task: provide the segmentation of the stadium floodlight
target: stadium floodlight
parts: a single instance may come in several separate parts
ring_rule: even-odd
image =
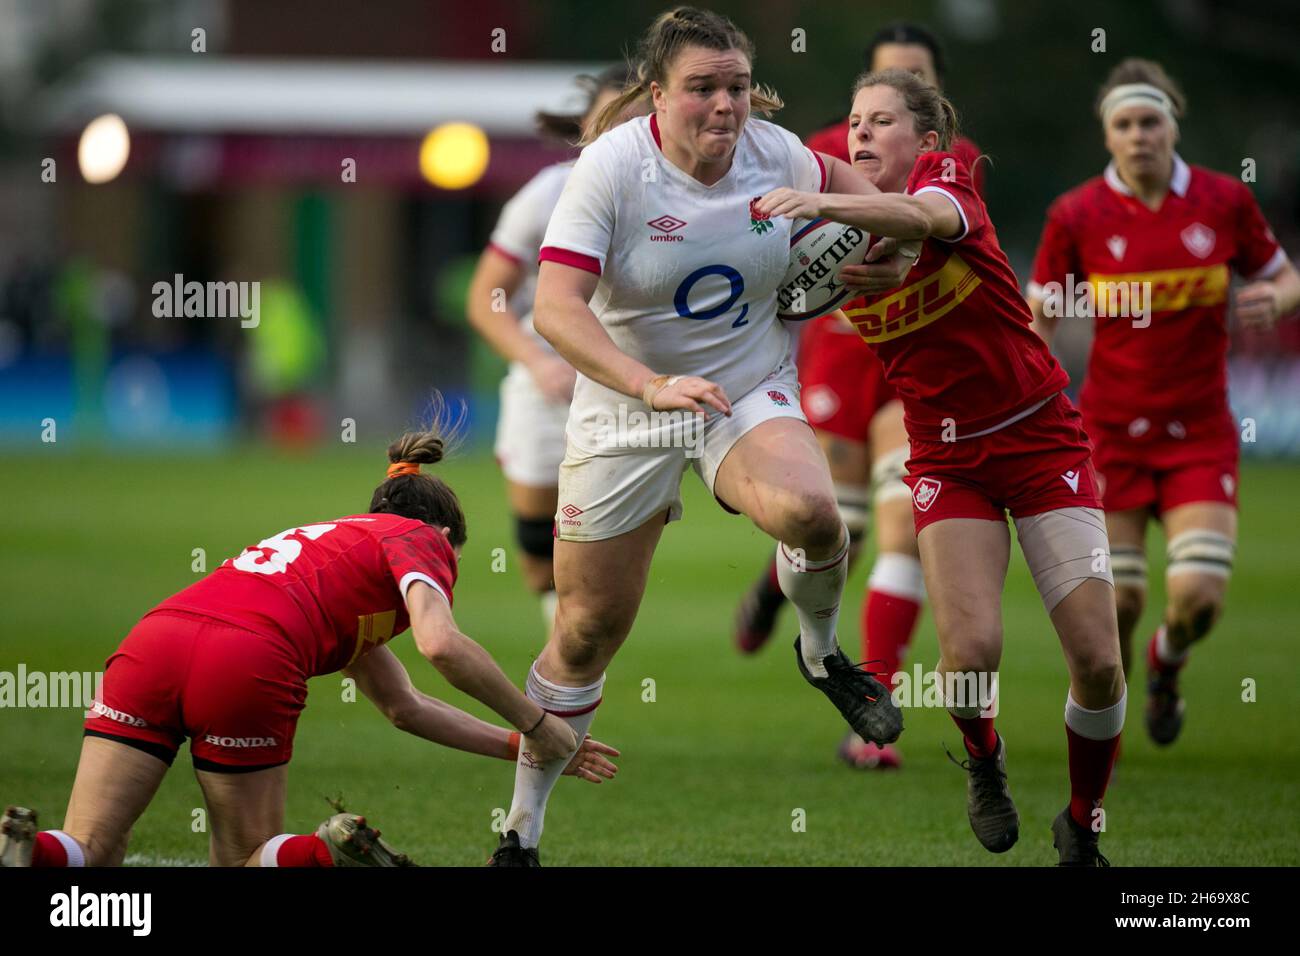
[[[78,161],[81,174],[86,181],[93,184],[107,183],[119,176],[127,161],[130,150],[130,137],[126,124],[120,116],[111,113],[97,117],[86,126],[80,138],[78,149]]]
[[[465,189],[479,181],[487,168],[490,150],[487,136],[480,126],[465,122],[450,122],[438,126],[425,136],[419,151],[419,164],[421,173],[425,180],[442,189]]]

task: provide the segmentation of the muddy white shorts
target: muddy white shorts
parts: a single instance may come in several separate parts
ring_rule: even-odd
[[[504,474],[511,482],[538,487],[554,487],[557,483],[560,465],[565,455],[565,427],[570,403],[548,401],[537,387],[527,369],[518,363],[513,363],[500,388],[500,407],[494,452]]]
[[[703,417],[683,412],[651,412],[646,405],[635,398],[603,410],[592,448],[582,447],[571,437],[559,474],[559,497],[556,524],[557,538],[568,541],[597,541],[632,531],[667,509],[669,522],[679,519],[683,511],[679,485],[687,469],[692,467],[711,491],[723,459],[742,436],[764,421],[781,417],[806,421],[800,407],[797,373],[792,365],[785,364],[732,404],[733,414],[729,418],[715,412]]]

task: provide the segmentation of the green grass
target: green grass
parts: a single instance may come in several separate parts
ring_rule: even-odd
[[[832,759],[844,726],[836,714],[797,674],[790,645],[796,627],[787,611],[772,647],[754,660],[733,652],[728,635],[733,604],[768,554],[769,543],[742,518],[728,517],[687,477],[685,520],[666,530],[636,628],[611,668],[594,734],[624,750],[618,780],[595,786],[564,778],[552,798],[542,852],[546,864],[1041,865],[1056,861],[1047,826],[1067,800],[1063,657],[1018,554],[1007,585],[1000,727],[1009,744],[1010,781],[1023,820],[1020,844],[997,858],[979,848],[964,818],[964,775],[947,761],[941,743],[958,748],[958,734],[942,710],[909,710],[901,774],[855,774]],[[362,510],[381,474],[382,455],[370,448],[293,459],[254,449],[212,457],[7,456],[0,478],[7,513],[0,552],[0,670],[97,670],[140,614],[194,579],[192,549],[205,548],[209,569],[251,542],[294,525]],[[1142,687],[1132,688],[1125,752],[1107,802],[1106,853],[1120,865],[1294,865],[1300,862],[1300,719],[1294,651],[1300,532],[1295,467],[1254,464],[1243,473],[1242,535],[1227,614],[1210,641],[1198,649],[1183,681],[1190,708],[1182,740],[1158,752],[1141,731]],[[339,791],[419,863],[479,865],[494,845],[493,810],[510,805],[512,765],[439,748],[394,730],[365,700],[342,702],[338,675],[313,679],[291,766],[287,827],[303,833],[328,815],[322,795]],[[474,457],[447,464],[444,474],[462,496],[471,525],[455,603],[458,622],[520,682],[541,642],[539,613],[516,572],[500,477],[489,459]],[[46,827],[60,824],[79,751],[80,710],[0,710],[0,800],[39,807]],[[199,790],[183,753],[135,831],[131,849],[136,861],[206,860],[206,836],[190,829]],[[484,709],[449,688],[402,635],[392,643],[420,688],[484,716]],[[857,644],[857,599],[869,561],[862,561],[850,582],[842,642],[852,654]],[[1152,533],[1152,594],[1141,637],[1157,623],[1162,593],[1161,540]],[[937,643],[930,621],[924,619],[909,659],[933,667]],[[511,552],[509,572],[491,573],[494,547]],[[1247,676],[1257,681],[1257,703],[1242,703],[1241,684]],[[806,832],[791,831],[795,809],[806,811]],[[656,701],[641,700],[645,678],[655,680]]]

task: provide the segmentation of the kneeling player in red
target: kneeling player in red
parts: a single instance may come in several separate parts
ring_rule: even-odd
[[[1182,729],[1184,706],[1177,679],[1193,644],[1206,637],[1221,613],[1235,550],[1237,529],[1238,430],[1228,400],[1227,375],[1229,280],[1233,270],[1248,280],[1236,295],[1235,314],[1245,324],[1268,326],[1300,304],[1300,277],[1269,229],[1249,188],[1235,177],[1187,164],[1175,151],[1183,94],[1157,63],[1130,58],[1114,68],[1097,104],[1111,161],[1103,173],[1059,197],[1049,210],[1028,293],[1036,327],[1048,342],[1063,314],[1095,319],[1095,331],[1080,406],[1093,441],[1114,564],[1121,647],[1127,674],[1133,633],[1144,609],[1147,581],[1145,543],[1147,524],[1153,517],[1162,524],[1166,541],[1166,601],[1161,624],[1147,644],[1148,694],[1145,711],[1147,731],[1156,744],[1170,745]]]
[[[287,775],[296,723],[306,701],[306,678],[342,671],[398,728],[445,746],[515,761],[521,745],[539,760],[555,759],[579,747],[569,726],[528,699],[508,680],[485,650],[458,630],[450,609],[467,524],[456,495],[442,480],[419,470],[442,459],[444,441],[433,431],[408,434],[390,446],[388,477],[373,493],[369,512],[288,529],[255,545],[147,613],[108,660],[102,691],[87,722],[80,762],[62,830],[37,832],[33,811],[10,806],[0,827],[0,866],[120,865],[131,829],[151,800],[186,736],[211,823],[210,864],[222,866],[409,866],[408,858],[391,850],[361,816],[339,812],[309,835],[282,833]],[[453,686],[491,708],[517,729],[509,732],[419,692],[386,642],[409,627],[419,650]],[[565,771],[596,783],[614,775],[617,751],[588,738]]]
[[[1104,519],[1093,485],[1089,443],[1078,413],[1061,392],[1068,378],[1030,326],[1030,314],[965,164],[947,150],[956,129],[955,111],[941,94],[908,72],[891,70],[864,75],[856,84],[850,120],[853,161],[881,192],[854,197],[775,190],[759,201],[760,211],[802,218],[820,216],[901,240],[924,239],[920,258],[899,290],[857,298],[842,310],[885,365],[885,375],[903,401],[911,454],[907,466],[925,586],[934,611],[948,709],[964,736],[968,759],[968,817],[978,840],[992,852],[1008,851],[1018,838],[1019,817],[1007,786],[1005,743],[994,728],[996,675],[1002,648],[1000,601],[1011,549],[1005,513],[1013,517],[1022,549],[1063,648],[1071,678],[1065,709],[1071,799],[1051,827],[1061,865],[1100,865],[1098,813],[1112,767],[1126,708]]]

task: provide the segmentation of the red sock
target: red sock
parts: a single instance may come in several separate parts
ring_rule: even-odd
[[[334,864],[328,848],[324,842],[314,834],[290,836],[277,847],[275,859],[277,867],[332,867]]]
[[[1121,739],[1119,735],[1103,740],[1095,740],[1080,735],[1067,726],[1069,772],[1071,788],[1070,813],[1077,825],[1091,828],[1093,822],[1092,813],[1101,803],[1109,782]]]
[[[1186,656],[1182,661],[1172,662],[1163,661],[1158,652],[1158,642],[1160,633],[1164,628],[1163,624],[1152,637],[1147,647],[1147,661],[1149,668],[1157,674],[1166,675],[1173,675],[1178,673],[1186,662]]]
[[[778,574],[778,565],[774,555],[770,562],[768,570],[767,581],[768,588],[771,592],[784,595],[781,589]]]
[[[963,718],[949,713],[953,721],[963,733],[966,748],[971,756],[980,759],[989,757],[997,749],[997,739],[993,718]]]
[[[66,850],[60,841],[50,833],[46,831],[40,831],[35,836],[31,866],[47,868],[64,868],[68,866],[68,859]]]
[[[873,588],[868,591],[862,610],[862,636],[864,660],[872,661],[871,671],[885,675],[882,682],[892,689],[894,676],[899,670],[917,622],[922,605],[919,601]]]

